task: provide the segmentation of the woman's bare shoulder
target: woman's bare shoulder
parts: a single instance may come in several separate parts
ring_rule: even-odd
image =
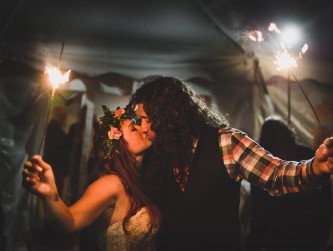
[[[124,188],[124,187],[120,179],[117,175],[112,174],[108,174],[103,176],[102,176],[95,181],[88,187],[87,192],[89,191],[89,190],[94,192],[95,194],[97,190],[98,192],[99,193],[104,193],[112,195],[114,195],[120,192],[123,192]]]

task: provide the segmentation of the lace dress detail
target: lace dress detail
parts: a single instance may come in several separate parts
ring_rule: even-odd
[[[110,226],[99,235],[98,240],[99,247],[101,251],[151,251],[155,250],[155,237],[157,233],[157,227],[150,230],[150,217],[146,208],[142,208],[130,219],[127,227],[128,235],[124,232],[122,224],[124,222],[119,222],[114,224]]]

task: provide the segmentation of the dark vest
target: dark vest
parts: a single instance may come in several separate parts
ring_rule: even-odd
[[[163,193],[161,209],[163,217],[157,239],[157,250],[166,250],[170,251],[179,250],[240,250],[241,246],[239,212],[239,196],[240,183],[231,179],[227,172],[222,160],[222,157],[218,142],[218,134],[217,129],[208,128],[202,134],[199,139],[198,144],[190,170],[189,178],[186,187],[185,192],[181,192],[173,177],[168,182],[166,191]]]

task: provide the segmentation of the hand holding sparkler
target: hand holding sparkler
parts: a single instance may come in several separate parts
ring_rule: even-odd
[[[47,116],[44,127],[41,143],[39,149],[39,153],[41,153],[44,145],[45,137],[47,129],[53,104],[54,97],[56,89],[58,88],[60,84],[62,84],[66,83],[69,79],[70,74],[71,70],[69,70],[64,73],[63,74],[60,70],[60,63],[64,46],[64,43],[62,43],[62,47],[60,55],[59,63],[58,67],[52,67],[46,66],[45,69],[44,73],[49,75],[48,76],[49,80],[52,86],[52,91],[50,101],[48,107]]]
[[[43,197],[50,197],[58,194],[58,190],[52,168],[48,163],[44,162],[41,156],[35,155],[30,160],[25,162],[23,172],[22,171],[23,179],[22,184],[25,189],[38,196]]]

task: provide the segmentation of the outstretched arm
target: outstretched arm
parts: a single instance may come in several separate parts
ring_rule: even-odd
[[[315,158],[298,162],[292,161],[285,161],[272,155],[245,134],[245,133],[233,128],[220,129],[220,146],[223,157],[223,161],[231,178],[237,180],[246,179],[251,183],[266,190],[272,195],[277,196],[283,194],[312,190],[318,183],[326,182],[330,173],[333,173],[333,169],[329,170],[329,166],[332,165],[333,137],[325,140],[323,145],[317,150]]]
[[[78,231],[90,224],[98,217],[102,214],[105,209],[114,205],[117,192],[117,181],[117,177],[112,177],[112,176],[101,178],[90,185],[81,198],[76,203],[69,207],[65,204],[59,196],[51,166],[48,163],[44,162],[40,156],[33,156],[32,160],[25,163],[23,174],[23,187],[32,193],[40,197],[42,201],[45,210],[46,220],[52,223],[64,231],[69,232]]]

